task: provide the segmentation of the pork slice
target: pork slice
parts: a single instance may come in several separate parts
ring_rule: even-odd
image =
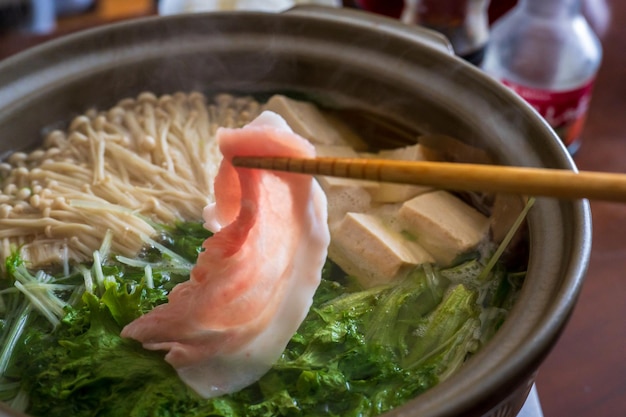
[[[206,240],[188,281],[177,285],[171,292],[167,303],[138,318],[123,329],[122,336],[139,340],[146,349],[168,351],[165,358],[177,371],[182,380],[201,395],[208,398],[237,391],[258,380],[277,361],[309,310],[313,295],[319,284],[330,238],[327,223],[327,204],[325,194],[311,176],[252,169],[235,168],[231,163],[233,156],[266,155],[308,157],[314,156],[314,148],[309,142],[294,133],[280,116],[271,112],[266,112],[242,129],[219,129],[218,134],[219,145],[224,157],[215,181],[215,204],[204,210],[205,226],[216,233]]]

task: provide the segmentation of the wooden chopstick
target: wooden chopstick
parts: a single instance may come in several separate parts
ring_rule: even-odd
[[[298,173],[397,183],[431,186],[448,190],[465,191],[499,192],[532,196],[546,196],[564,199],[590,199],[619,202],[626,202],[626,174],[583,171],[577,172],[561,169],[535,168],[446,162],[408,161],[358,158],[331,158],[327,157],[309,158],[263,157],[247,157],[237,156],[232,159],[235,166]]]

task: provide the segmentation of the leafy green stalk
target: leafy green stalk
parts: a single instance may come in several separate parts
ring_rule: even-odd
[[[6,399],[17,392],[17,402],[25,404],[19,393],[27,391],[30,398],[28,412],[36,416],[135,416],[139,417],[210,416],[373,416],[400,405],[448,377],[494,333],[512,303],[523,275],[509,274],[496,263],[479,283],[483,259],[470,259],[452,269],[441,270],[427,264],[410,272],[402,281],[366,290],[356,289],[343,277],[337,278],[337,265],[327,262],[310,312],[273,368],[256,383],[238,392],[209,400],[201,398],[187,387],[163,358],[163,353],[144,350],[139,343],[119,336],[123,326],[163,302],[175,284],[189,278],[188,265],[195,259],[207,234],[198,223],[162,229],[163,236],[143,253],[140,261],[104,255],[101,264],[79,267],[72,277],[63,277],[63,286],[72,281],[76,286],[73,291],[61,291],[68,299],[60,325],[52,332],[36,311],[32,311],[29,328],[17,335],[0,386],[0,393]],[[15,291],[7,294],[7,311],[19,311],[12,298],[26,300],[20,292]],[[13,383],[14,375],[22,375],[19,391]],[[69,298],[76,298],[80,287],[86,291],[76,302],[70,303]],[[61,284],[60,278],[53,278],[49,284]]]
[[[490,259],[478,278],[478,281],[483,282],[490,273],[508,246],[526,218],[528,213],[534,204],[536,198],[530,198],[521,212],[507,233],[494,254]]]
[[[3,379],[0,379],[0,401],[7,401],[15,398],[18,393],[20,389],[20,382],[16,381],[12,381]]]
[[[31,306],[28,302],[24,302],[13,316],[8,318],[6,321],[7,324],[5,329],[9,329],[2,338],[2,347],[0,351],[0,375],[4,375],[8,369],[15,349],[24,331],[32,310]]]
[[[477,347],[470,336],[474,334],[475,329],[479,327],[479,309],[475,302],[476,294],[462,285],[457,285],[451,289],[443,300],[429,316],[423,320],[423,324],[418,327],[418,337],[411,347],[410,353],[404,360],[404,367],[411,369],[420,366],[425,363],[436,363],[436,368],[441,375],[448,366],[453,367],[461,363],[458,359],[454,361],[449,361],[450,357],[459,355],[463,359]]]

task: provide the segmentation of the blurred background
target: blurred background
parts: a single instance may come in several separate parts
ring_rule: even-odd
[[[214,10],[247,10],[280,11],[298,4],[312,3],[338,7],[354,7],[397,18],[409,23],[425,24],[424,16],[419,16],[417,4],[422,2],[422,10],[426,4],[434,11],[434,4],[439,3],[439,15],[444,11],[451,18],[465,20],[473,14],[483,14],[490,25],[517,4],[517,0],[420,0],[358,0],[165,0],[0,0],[0,58],[5,57],[32,44],[38,43],[50,37],[120,20],[152,15]],[[582,0],[584,15],[599,36],[603,36],[608,27],[610,19],[610,10],[605,0]]]
[[[121,0],[0,0],[0,33],[5,36],[12,33],[22,36],[42,36],[49,35],[57,31],[69,31],[117,20],[153,14],[157,11],[158,2],[154,0],[131,0],[127,1]]]

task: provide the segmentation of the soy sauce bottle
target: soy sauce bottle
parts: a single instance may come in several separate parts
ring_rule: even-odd
[[[404,19],[439,32],[448,38],[453,47],[455,54],[477,66],[482,63],[486,47],[490,37],[488,14],[489,0],[420,0],[413,3],[413,10],[405,11]]]
[[[344,0],[342,4],[346,7],[354,7],[390,17],[399,19],[408,24],[416,24],[440,32],[448,38],[454,50],[455,54],[476,65],[481,63],[484,55],[485,47],[489,38],[489,29],[488,12],[489,0]]]
[[[482,67],[488,73],[515,91],[537,110],[554,129],[572,155],[576,152],[581,142],[581,134],[591,97],[594,80],[602,58],[602,48],[599,40],[581,13],[581,0],[520,0],[516,6],[495,22],[491,29],[490,40]]]
[[[398,19],[400,19],[405,6],[405,0],[344,0],[342,4],[346,7],[356,8]]]

